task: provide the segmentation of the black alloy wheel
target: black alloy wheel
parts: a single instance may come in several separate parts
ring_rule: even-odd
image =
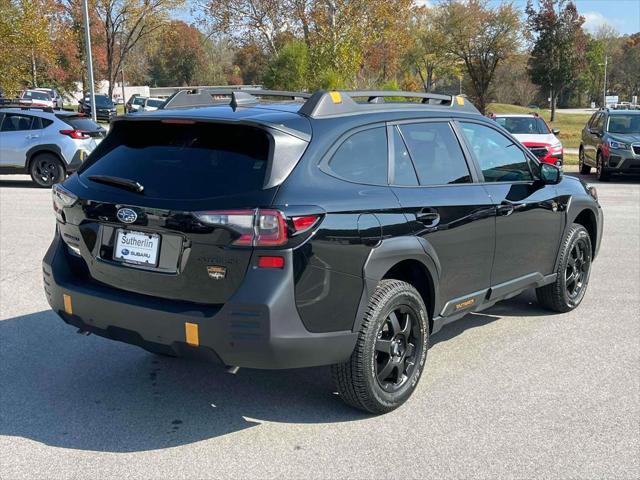
[[[565,286],[569,299],[575,299],[579,297],[586,285],[589,273],[591,263],[590,252],[590,245],[588,245],[585,238],[579,238],[572,246],[568,259],[565,274]]]
[[[416,359],[421,357],[422,352],[421,337],[415,315],[409,305],[400,305],[389,313],[387,317],[378,330],[375,348],[376,377],[381,388],[388,392],[397,392],[414,373],[416,366]]]
[[[50,187],[56,183],[58,183],[64,179],[65,173],[64,169],[59,159],[55,155],[47,153],[37,155],[31,162],[30,167],[30,174],[34,182],[41,187]]]

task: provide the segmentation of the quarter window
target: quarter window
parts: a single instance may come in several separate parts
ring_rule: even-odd
[[[493,129],[483,125],[465,122],[461,123],[463,133],[467,140],[479,164],[486,182],[502,182],[529,181],[533,179],[528,159],[522,150],[507,137]]]
[[[421,123],[404,124],[399,127],[415,166],[420,185],[441,185],[471,182],[470,173],[460,146],[449,124],[444,122],[426,122]]]
[[[341,178],[358,183],[383,185],[387,185],[387,139],[385,127],[377,127],[355,133],[342,143],[329,162],[329,167],[331,171]]]
[[[401,186],[418,186],[418,181],[411,157],[397,127],[393,127],[393,149],[394,153],[393,170],[393,184]]]

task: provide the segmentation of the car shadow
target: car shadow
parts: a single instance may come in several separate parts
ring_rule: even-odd
[[[43,188],[36,185],[32,180],[12,179],[8,179],[4,178],[0,180],[0,188],[29,188],[38,189]]]
[[[357,421],[370,417],[346,406],[335,393],[327,367],[277,371],[242,369],[235,375],[228,374],[220,366],[179,359],[156,356],[136,347],[92,336],[77,335],[51,311],[43,311],[0,321],[0,435],[18,436],[56,447],[105,452],[131,452],[152,450],[187,444],[245,430],[268,422],[309,424]],[[480,327],[505,315],[545,315],[549,313],[528,304],[529,300],[518,297],[480,314],[473,314],[445,327],[433,337],[433,343],[446,342],[467,329]]]
[[[599,181],[594,173],[588,174],[582,174],[578,172],[567,172],[566,175],[572,176],[578,178],[582,179],[585,183],[594,184],[614,184],[618,183],[623,184],[627,184],[640,183],[640,175],[630,174],[620,174],[611,176],[609,181],[605,182]]]

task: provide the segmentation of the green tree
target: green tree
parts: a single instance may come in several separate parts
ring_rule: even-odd
[[[539,10],[534,9],[532,0],[528,0],[526,11],[528,17],[527,22],[528,27],[535,36],[535,40],[529,62],[529,71],[532,81],[542,89],[549,89],[551,101],[551,121],[555,121],[555,113],[558,97],[565,89],[574,85],[577,81],[584,63],[584,55],[586,43],[586,37],[582,28],[585,19],[579,15],[575,5],[572,0],[540,0]]]
[[[489,102],[490,89],[496,70],[500,63],[517,51],[519,44],[519,32],[521,25],[518,13],[512,4],[504,3],[492,8],[486,0],[444,0],[437,8],[435,20],[438,29],[445,37],[446,50],[464,65],[472,90],[472,97],[478,109],[484,113]]]
[[[279,51],[269,64],[264,79],[265,86],[272,89],[276,89],[297,91],[306,90],[308,86],[309,64],[309,54],[307,46],[302,40],[294,40],[285,44]]]

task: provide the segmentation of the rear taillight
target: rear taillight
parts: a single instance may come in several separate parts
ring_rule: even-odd
[[[88,139],[91,137],[85,132],[80,130],[74,129],[66,129],[64,130],[60,130],[59,133],[66,135],[74,139]]]
[[[63,215],[63,208],[72,206],[77,202],[77,197],[72,193],[60,185],[56,183],[52,188],[53,209],[57,219],[64,223],[65,219]]]
[[[289,232],[293,235],[309,230],[317,221],[319,217],[317,215],[292,218],[288,226],[287,218],[279,211],[274,209],[256,209],[250,210],[206,211],[194,213],[196,217],[204,224],[224,227],[234,232],[237,236],[231,245],[240,246],[260,246],[264,247],[281,246],[286,244],[289,236]]]

